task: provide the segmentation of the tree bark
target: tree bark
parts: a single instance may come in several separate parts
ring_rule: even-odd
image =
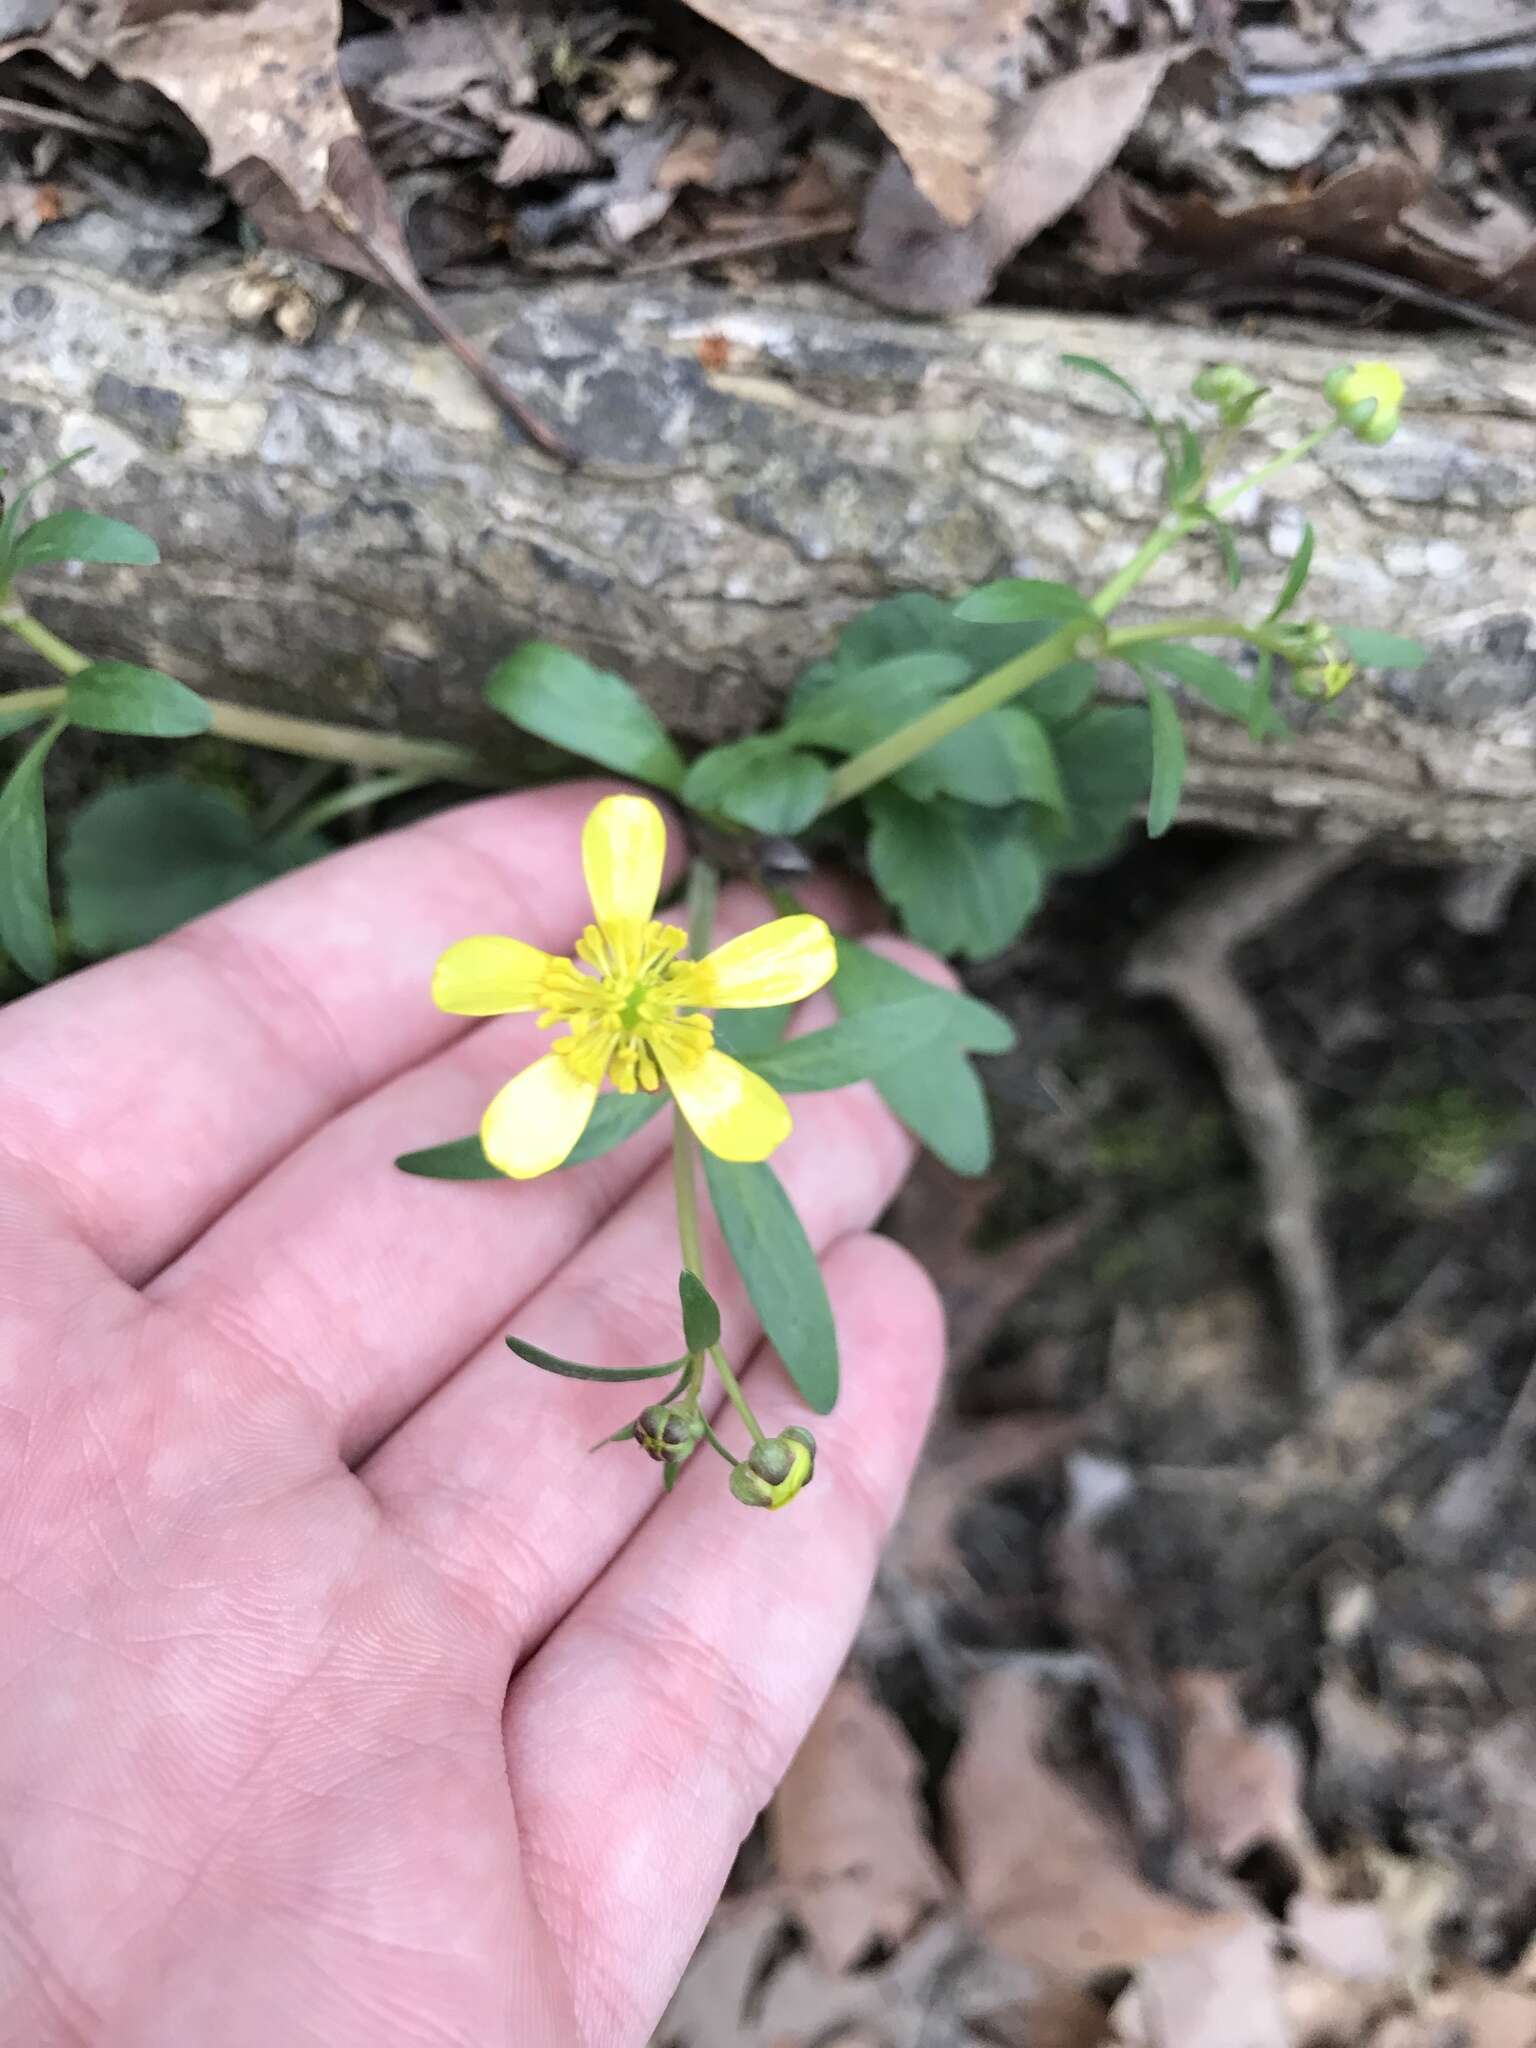
[[[1102,356],[1142,383],[1160,410],[1186,404],[1190,377],[1211,359],[1234,359],[1275,389],[1266,432],[1282,446],[1348,342],[1298,326],[1242,335],[992,309],[949,323],[911,324],[810,287],[741,295],[674,281],[583,282],[462,299],[455,315],[581,457],[568,472],[520,441],[458,365],[387,305],[303,348],[238,329],[224,310],[233,271],[203,267],[162,288],[137,287],[49,254],[45,243],[0,256],[0,455],[15,474],[89,444],[76,476],[87,500],[155,531],[166,561],[159,571],[53,572],[28,584],[41,615],[92,652],[148,661],[223,696],[274,708],[471,740],[500,729],[478,698],[495,658],[528,635],[557,639],[633,679],[680,733],[711,741],[753,730],[844,618],[885,593],[914,587],[945,593],[1008,572],[1095,582],[1117,567],[1156,515],[1157,462],[1147,436],[1109,386],[1061,368],[1063,350]],[[1455,336],[1393,349],[1411,384],[1409,423],[1386,449],[1340,440],[1248,502],[1236,520],[1250,616],[1262,615],[1309,512],[1320,530],[1309,614],[1418,634],[1435,649],[1426,669],[1367,679],[1285,744],[1254,747],[1230,723],[1194,719],[1186,816],[1269,836],[1315,835],[1473,861],[1536,847],[1536,375],[1508,344]],[[1189,543],[1154,575],[1144,612],[1209,611],[1222,585],[1210,544]],[[4,650],[10,681],[31,679],[30,656]]]

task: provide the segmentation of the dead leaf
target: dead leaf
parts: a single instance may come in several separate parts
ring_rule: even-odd
[[[1139,1968],[1134,1986],[1123,1995],[1114,2010],[1115,2039],[1132,2048],[1292,2048],[1271,1932],[1256,1922],[1178,1953],[1150,1959]]]
[[[1242,1929],[1246,1919],[1235,1912],[1205,1912],[1149,1885],[1137,1870],[1128,1828],[1042,1759],[1054,1711],[1051,1696],[1029,1671],[1008,1664],[982,1677],[971,1696],[964,1737],[943,1789],[954,1861],[964,1895],[986,1936],[1008,1956],[1078,1982],[1113,1968],[1134,1968],[1154,1956],[1178,1953]]]
[[[1471,47],[1530,32],[1531,22],[1530,0],[1351,0],[1344,12],[1343,25],[1350,39],[1367,56],[1381,60],[1433,54]]]
[[[1317,1868],[1317,1852],[1302,1807],[1304,1764],[1291,1731],[1278,1725],[1251,1728],[1242,1712],[1234,1679],[1224,1672],[1186,1671],[1173,1674],[1167,1683],[1177,1712],[1180,1742],[1178,1787],[1185,1824],[1196,1847],[1229,1870],[1261,1845],[1282,1849],[1300,1874]]]
[[[992,135],[1000,112],[999,90],[1006,62],[1038,0],[803,0],[792,8],[770,0],[691,0],[697,10],[795,77],[863,104],[910,168],[917,190],[935,210],[940,222],[959,227],[972,220],[980,207],[993,157]]]
[[[1223,210],[1201,193],[1177,200],[1158,199],[1151,203],[1168,244],[1208,258],[1243,253],[1261,237],[1331,245],[1369,255],[1379,255],[1382,235],[1420,197],[1425,185],[1424,173],[1409,157],[1384,154],[1336,173],[1310,191],[1292,198]]]
[[[846,1972],[875,1950],[897,1948],[949,1893],[949,1882],[930,1844],[918,1790],[922,1764],[899,1722],[851,1678],[837,1684],[801,1747],[768,1811],[768,1832],[774,1861],[790,1904],[825,1970]]]
[[[254,0],[244,9],[154,11],[155,0],[65,0],[44,36],[0,46],[0,59],[33,47],[81,75],[98,63],[159,90],[191,119],[208,142],[210,175],[221,177],[271,241],[393,289],[414,308],[533,441],[559,457],[564,449],[437,307],[417,275],[384,185],[357,124],[339,72],[340,0]]]
[[[1090,64],[1036,89],[1005,121],[995,163],[979,209],[967,225],[956,227],[932,204],[897,157],[886,161],[871,188],[847,283],[879,303],[908,312],[944,314],[975,306],[987,295],[997,270],[1077,202],[1119,153],[1172,63],[1189,53],[1186,45]]]
[[[601,90],[583,98],[578,105],[578,114],[587,127],[600,128],[616,113],[627,123],[641,125],[650,121],[658,111],[660,88],[670,80],[677,68],[673,62],[641,47],[635,49],[616,61],[596,63],[593,68],[606,81]]]
[[[546,177],[593,170],[598,158],[588,141],[575,130],[542,116],[520,111],[512,115],[502,150],[489,175],[497,185],[510,186]]]

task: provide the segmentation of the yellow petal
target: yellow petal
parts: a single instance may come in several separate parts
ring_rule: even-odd
[[[696,1000],[700,1007],[746,1008],[767,1007],[800,1000],[830,982],[837,970],[836,941],[821,918],[803,914],[781,918],[744,934],[715,950],[699,965]]]
[[[493,1099],[482,1120],[480,1136],[485,1155],[502,1172],[516,1179],[534,1178],[561,1165],[585,1130],[598,1094],[598,1083],[581,1079],[566,1060],[552,1053],[535,1062],[505,1085]]]
[[[666,850],[666,826],[659,808],[645,797],[618,795],[601,800],[590,813],[583,830],[582,854],[585,879],[599,926],[612,944],[637,936],[654,910],[660,887]]]
[[[457,1015],[484,1016],[542,1008],[541,985],[553,957],[514,938],[488,935],[468,938],[450,947],[437,961],[432,982],[432,999],[440,1009]]]
[[[785,1101],[771,1085],[722,1052],[712,1048],[700,1057],[675,1058],[662,1043],[655,1046],[659,1065],[682,1114],[702,1143],[721,1158],[742,1163],[765,1160],[789,1134],[793,1123]]]

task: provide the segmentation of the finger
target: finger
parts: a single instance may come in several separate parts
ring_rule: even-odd
[[[578,854],[582,822],[603,785],[589,783],[474,802],[340,853],[257,890],[155,943],[14,1004],[0,1021],[0,1067],[5,1071],[7,1148],[56,1185],[78,1231],[119,1274],[138,1282],[156,1270],[314,1126],[391,1075],[464,1032],[463,1022],[436,1011],[428,994],[433,960],[451,941],[481,930],[505,931],[549,948],[569,942],[589,916]]]
[[[833,1418],[817,1423],[818,1465],[812,1485],[781,1513],[750,1510],[730,1497],[718,1459],[680,1485],[514,1681],[505,1718],[508,1759],[531,1892],[581,1999],[580,2037],[597,2044],[640,2041],[659,2014],[721,1892],[740,1841],[782,1776],[839,1669],[866,1602],[883,1541],[906,1487],[943,1367],[943,1316],[934,1286],[910,1255],[883,1238],[848,1237],[827,1258],[826,1275],[842,1338],[846,1391]],[[750,1370],[751,1398],[772,1402],[773,1363]]]
[[[588,1462],[589,1447],[628,1421],[664,1383],[605,1387],[555,1378],[513,1358],[497,1339],[454,1376],[377,1451],[361,1472],[387,1512],[514,1644],[536,1643],[658,1500],[659,1472],[631,1443],[613,1445]],[[604,1366],[663,1360],[681,1351],[677,1233],[671,1164],[658,1168],[598,1233],[517,1313],[516,1334],[557,1354]],[[820,1248],[872,1223],[892,1198],[910,1162],[911,1144],[869,1086],[797,1099],[795,1133],[773,1160],[813,1245]],[[745,1351],[758,1327],[741,1283],[706,1213],[705,1258],[708,1280],[721,1306],[727,1350]],[[784,1379],[785,1402],[799,1407]]]
[[[549,1047],[529,1018],[504,1018],[488,1024],[355,1104],[315,1134],[221,1217],[149,1290],[152,1298],[214,1328],[265,1373],[275,1369],[311,1394],[349,1463],[361,1457],[477,1348],[502,1332],[517,1306],[571,1255],[658,1159],[670,1140],[664,1115],[608,1157],[531,1181],[457,1186],[400,1173],[395,1156],[475,1129],[486,1104],[507,1079]],[[758,891],[734,887],[720,899],[721,931],[744,931],[773,913]],[[827,880],[809,892],[816,911],[839,924],[853,892]]]

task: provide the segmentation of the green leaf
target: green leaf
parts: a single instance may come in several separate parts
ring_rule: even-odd
[[[832,1026],[788,1041],[778,1048],[749,1062],[755,1072],[783,1093],[834,1090],[875,1076],[930,1046],[953,1038],[955,1020],[940,991],[887,1004]]]
[[[42,774],[48,755],[63,727],[57,719],[23,752],[0,791],[0,943],[32,981],[43,982],[52,977],[57,965],[56,940],[49,899],[48,846]]]
[[[1018,797],[1060,813],[1066,811],[1067,801],[1051,736],[1032,709],[1009,704],[994,714],[1000,722],[1000,743],[1009,760],[1016,780]],[[1036,694],[1030,691],[1030,701],[1033,706]]]
[[[1175,430],[1178,437],[1178,453],[1169,461],[1165,487],[1170,503],[1178,507],[1189,497],[1199,480],[1203,466],[1203,451],[1200,439],[1185,421],[1175,421]]]
[[[653,1366],[605,1369],[563,1359],[509,1334],[505,1339],[507,1346],[521,1359],[547,1372],[574,1379],[608,1382],[624,1382],[655,1379],[677,1375],[686,1363],[682,1357]]]
[[[999,1010],[962,991],[942,989],[894,961],[851,939],[837,938],[838,973],[831,987],[839,1008],[849,1016],[880,1006],[891,1006],[920,997],[938,1001],[947,1007],[950,1020],[950,1039],[956,1047],[992,1055],[1013,1050],[1018,1037],[1010,1021]]]
[[[992,1124],[986,1094],[970,1060],[954,1049],[944,1049],[881,1076],[875,1085],[891,1110],[916,1138],[956,1173],[972,1178],[987,1172],[993,1157]]]
[[[830,780],[830,768],[815,755],[794,750],[777,734],[752,738],[702,754],[689,768],[680,790],[684,801],[695,809],[721,814],[764,833],[793,834],[809,823],[820,811]]]
[[[931,747],[891,778],[897,787],[920,803],[942,794],[993,808],[1029,799],[1059,810],[1063,799],[1049,736],[1041,722],[1019,707],[1010,705],[982,714]]]
[[[10,737],[37,723],[49,714],[43,709],[0,711],[0,740]]]
[[[1199,694],[1216,709],[1246,722],[1252,713],[1253,684],[1228,663],[1185,643],[1170,640],[1143,643],[1125,651],[1130,664],[1146,681],[1147,669],[1169,676]]]
[[[56,461],[20,488],[5,506],[0,518],[0,578],[8,576],[11,568],[10,551],[22,514],[36,491],[53,478],[77,464],[95,450],[86,447]]]
[[[1232,529],[1228,523],[1208,507],[1190,508],[1199,511],[1205,523],[1209,525],[1217,541],[1230,587],[1235,590],[1241,586],[1243,572]]]
[[[961,1047],[992,1052],[1008,1051],[1017,1040],[1012,1027],[1001,1014],[971,997],[945,992],[958,1035],[949,1044],[935,1046],[876,1076],[874,1084],[893,1113],[923,1143],[956,1172],[972,1175],[986,1171],[992,1156],[991,1121],[983,1089]],[[839,972],[831,987],[836,1004],[848,1019],[878,1013],[878,1008],[901,1001],[910,990],[930,988],[911,972],[850,940],[838,940]]]
[[[639,1092],[627,1096],[616,1092],[599,1097],[583,1134],[562,1165],[562,1169],[598,1158],[625,1141],[655,1116],[666,1102],[665,1094]],[[414,1175],[447,1180],[500,1180],[506,1177],[485,1157],[478,1134],[471,1135],[399,1156],[394,1163],[399,1169]]]
[[[246,810],[229,794],[165,776],[108,790],[81,807],[72,818],[61,862],[73,935],[85,952],[106,953],[142,944],[235,897],[330,850],[315,833],[262,838]]]
[[[675,792],[682,786],[686,765],[661,723],[630,684],[550,642],[532,641],[520,646],[491,672],[483,689],[488,703],[513,723],[543,739],[618,772]]]
[[[1053,737],[1068,808],[1064,818],[1036,822],[1035,841],[1050,870],[1068,871],[1095,866],[1114,853],[1141,808],[1151,786],[1152,754],[1149,712],[1141,705],[1098,705]]]
[[[983,623],[1006,623],[1022,620],[1051,620],[1059,623],[1078,618],[1097,628],[1102,623],[1082,594],[1066,583],[1034,579],[1006,578],[978,587],[954,606],[954,616],[965,621]]]
[[[1039,903],[1043,880],[1026,822],[1017,812],[988,811],[943,800],[923,806],[890,787],[876,787],[864,799],[870,820],[869,855],[873,876],[883,895],[900,910],[910,934],[942,953],[984,958],[1001,951],[1018,933]]]
[[[786,1004],[766,1007],[761,1009],[721,1012],[715,1018],[715,1041],[724,1050],[739,1059],[752,1060],[768,1052],[776,1045],[795,1006]]]
[[[1357,662],[1368,667],[1393,668],[1417,668],[1429,660],[1429,649],[1419,641],[1376,630],[1340,626],[1334,629],[1337,637]]]
[[[765,1333],[803,1397],[816,1413],[829,1413],[838,1397],[839,1368],[836,1329],[818,1262],[790,1200],[770,1165],[728,1162],[701,1147],[709,1191],[722,1234]]]
[[[679,1289],[685,1344],[689,1354],[705,1353],[721,1341],[721,1315],[717,1304],[702,1280],[690,1270],[685,1269],[679,1276]]]
[[[1142,393],[1124,377],[1099,359],[1067,352],[1059,358],[1064,365],[1099,377],[1130,397],[1144,422],[1153,432],[1171,473],[1174,460],[1165,430]]]
[[[130,524],[89,511],[70,508],[44,517],[20,532],[12,544],[10,566],[13,574],[51,560],[153,567],[161,561],[158,547],[151,537]]]
[[[1151,724],[1152,754],[1152,778],[1147,814],[1147,830],[1150,837],[1157,838],[1166,832],[1176,813],[1185,773],[1186,751],[1178,711],[1170,692],[1152,677],[1144,677]]]
[[[394,1162],[397,1168],[411,1175],[451,1181],[501,1180],[506,1177],[485,1157],[478,1134],[471,1135],[401,1155]]]
[[[1275,657],[1272,650],[1265,649],[1260,652],[1255,679],[1253,701],[1248,724],[1249,738],[1256,742],[1272,733],[1286,731],[1285,723],[1273,706],[1273,696]]]
[[[1027,703],[1031,714],[1049,726],[1066,724],[1078,717],[1092,702],[1097,688],[1097,674],[1093,664],[1083,661],[1075,661],[1064,664],[1027,688]]]
[[[959,654],[937,650],[895,655],[870,666],[835,676],[806,700],[793,705],[784,733],[794,741],[851,752],[870,744],[970,679],[971,667]]]
[[[1315,528],[1308,520],[1304,525],[1301,539],[1292,558],[1278,598],[1266,621],[1270,623],[1282,618],[1300,596],[1309,576],[1315,547]]]
[[[167,738],[187,737],[207,731],[212,719],[211,707],[195,691],[161,672],[118,661],[95,661],[68,681],[65,707],[72,724],[104,732]]]

